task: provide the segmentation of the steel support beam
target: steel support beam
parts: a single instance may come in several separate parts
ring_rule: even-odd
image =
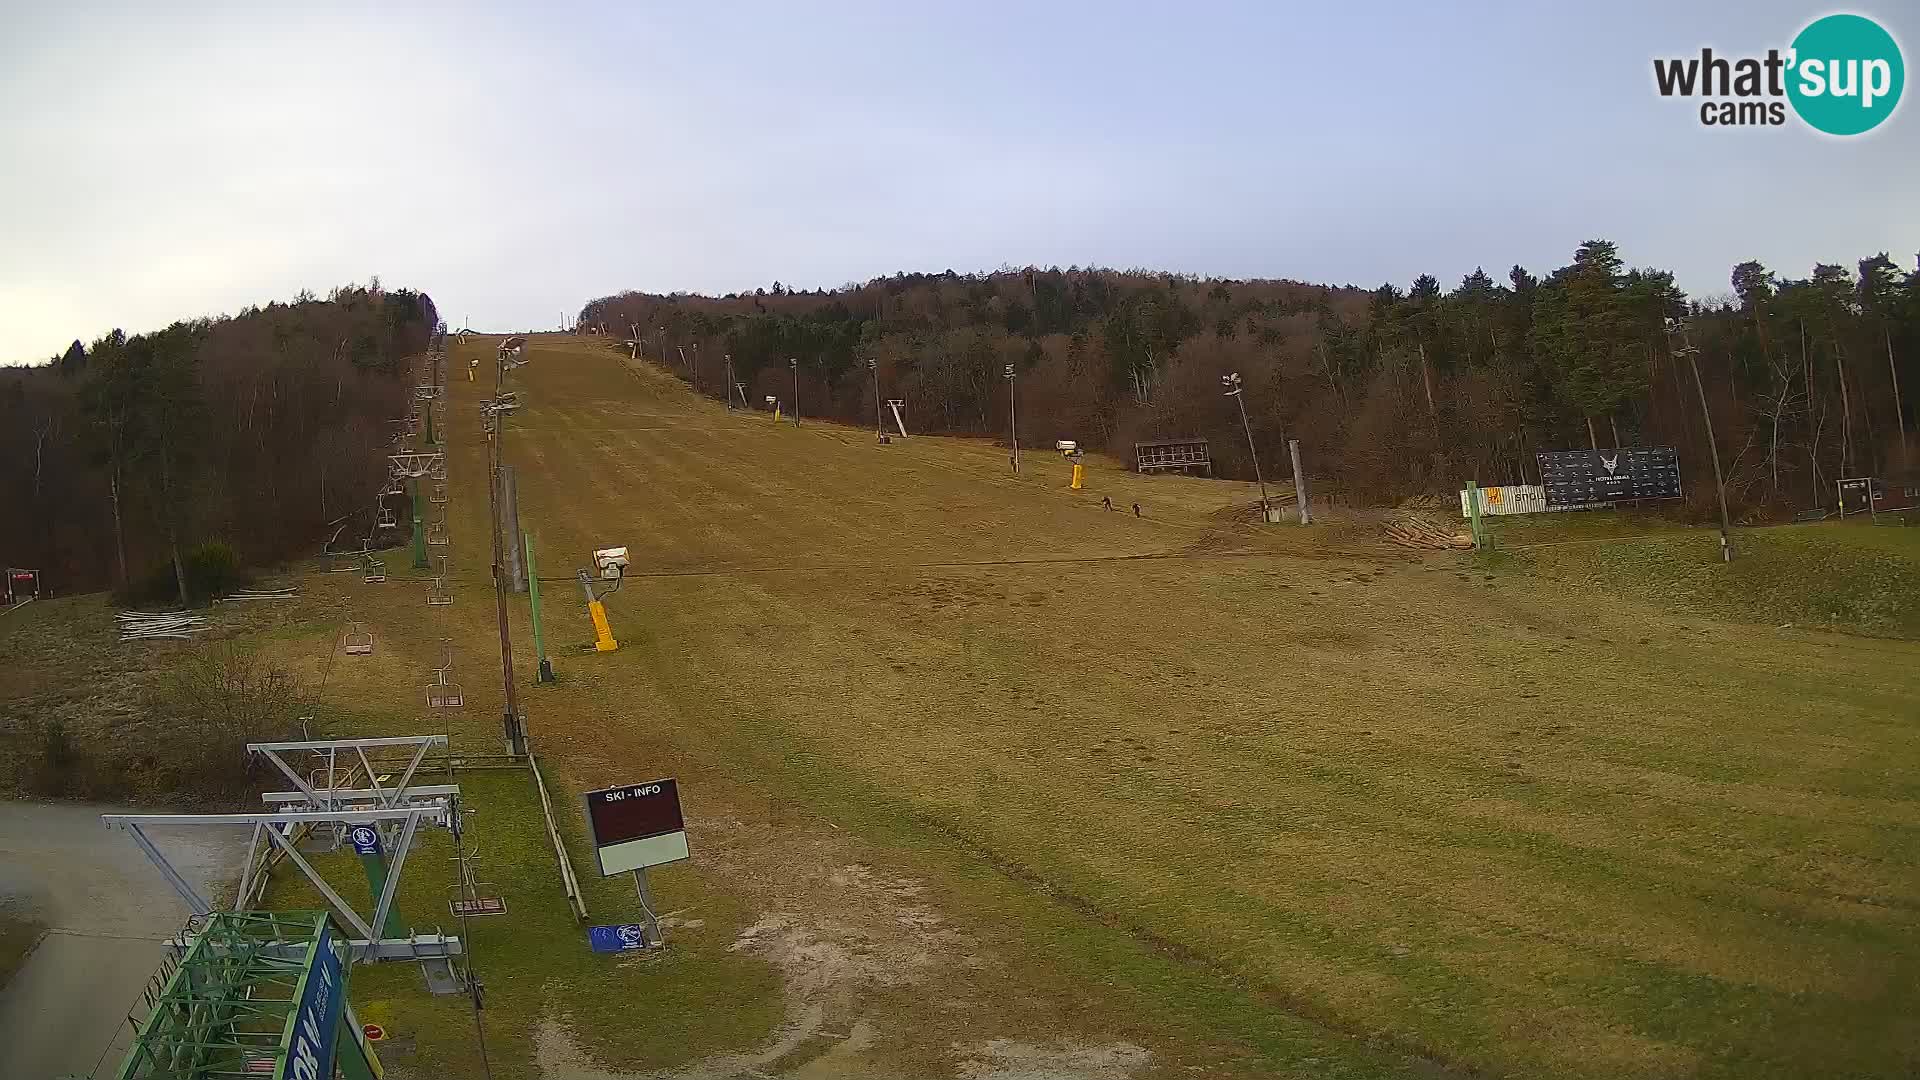
[[[332,790],[326,794],[336,805],[378,803],[387,791],[383,789],[352,788]],[[430,799],[459,795],[460,787],[454,784],[419,785],[407,791],[407,795],[420,798]],[[264,802],[271,804],[305,803],[310,797],[307,793],[296,791],[264,792],[261,797]]]
[[[299,853],[296,846],[273,830],[269,830],[269,837],[302,871],[319,892],[326,898],[336,913],[352,928],[368,939],[377,936],[373,930]]]
[[[411,746],[424,740],[433,745],[446,746],[448,736],[442,734],[436,735],[385,737],[257,743],[248,743],[248,751],[272,751],[327,750],[337,748]]]
[[[396,891],[398,883],[422,814],[417,812],[409,815],[393,852],[391,864],[388,868],[382,891],[377,900],[371,925],[386,930],[386,919]]]
[[[125,828],[133,839],[195,915],[207,915],[213,910],[210,904],[171,864],[146,835],[137,823],[129,823]]]

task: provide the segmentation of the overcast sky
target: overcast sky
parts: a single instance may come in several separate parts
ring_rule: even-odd
[[[831,286],[893,272],[1075,263],[1371,285],[1431,272],[1449,287],[1479,264],[1499,278],[1515,261],[1544,273],[1590,236],[1616,239],[1629,264],[1668,267],[1694,295],[1724,293],[1731,263],[1757,257],[1784,274],[1886,250],[1910,269],[1920,245],[1920,120],[1911,101],[1871,136],[1837,141],[1802,128],[1702,128],[1694,105],[1654,95],[1651,57],[1783,47],[1825,4],[1144,4],[851,4],[361,5],[9,5],[0,49],[0,362],[32,361],[118,325],[134,332],[368,277],[429,291],[450,323],[488,329],[547,327],[608,292]],[[1920,17],[1908,3],[1849,8],[1881,19],[1914,60]]]

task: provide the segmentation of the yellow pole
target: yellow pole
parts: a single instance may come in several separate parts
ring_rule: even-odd
[[[597,599],[590,602],[589,608],[596,634],[596,652],[612,652],[618,649],[618,643],[612,636],[603,603]]]
[[[781,418],[781,408],[780,404],[776,402],[773,420],[777,425]]]
[[[1072,476],[1070,490],[1078,491],[1083,489],[1083,466],[1079,463],[1075,463],[1072,467]]]

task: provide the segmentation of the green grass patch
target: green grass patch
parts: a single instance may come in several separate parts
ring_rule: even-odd
[[[1687,611],[1743,621],[1833,628],[1900,637],[1920,637],[1920,529],[1832,523],[1821,523],[1735,531],[1736,560],[1729,565],[1720,560],[1716,531],[1699,529],[1514,551],[1515,564],[1553,580],[1669,604]],[[1525,535],[1519,529],[1501,539]]]
[[[669,929],[670,948],[654,954],[594,954],[562,893],[558,870],[529,773],[504,769],[458,772],[467,814],[466,836],[480,881],[495,886],[508,903],[507,915],[470,919],[464,927],[448,913],[455,873],[452,837],[442,830],[425,830],[406,864],[396,902],[416,933],[432,929],[464,935],[471,963],[485,986],[484,1026],[487,1057],[496,1078],[538,1077],[537,1034],[544,1019],[567,1026],[574,1045],[596,1059],[647,1070],[677,1067],[701,1056],[763,1041],[782,1018],[778,976],[762,959],[726,950],[748,918],[735,901],[683,866],[656,869],[651,878],[663,914],[688,906],[700,910],[702,926]],[[396,963],[356,967],[350,996],[362,1021],[384,1025],[390,1035],[382,1057],[424,1076],[480,1076],[481,1052],[470,1002],[464,995],[432,997],[414,965]],[[562,820],[593,923],[635,922],[640,914],[630,877],[599,879],[576,821]],[[310,860],[363,916],[373,907],[362,869],[350,848]],[[324,901],[290,865],[277,873],[268,898],[276,909],[324,908]],[[559,814],[571,798],[548,783]]]

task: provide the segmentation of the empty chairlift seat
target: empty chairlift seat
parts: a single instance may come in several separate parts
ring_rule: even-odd
[[[453,600],[447,580],[448,570],[448,557],[440,556],[441,567],[440,573],[435,577],[426,603],[433,606],[443,606],[452,604]]]
[[[464,706],[464,698],[460,685],[450,679],[453,656],[450,640],[443,639],[443,665],[435,670],[434,680],[428,685],[426,695],[427,705],[432,708],[458,708]]]

